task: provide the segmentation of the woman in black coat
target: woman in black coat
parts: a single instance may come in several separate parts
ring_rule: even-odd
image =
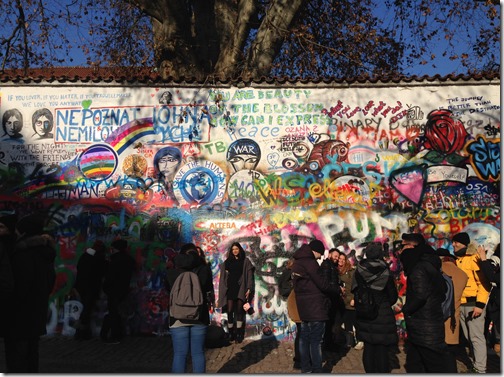
[[[255,290],[255,268],[249,258],[245,256],[245,251],[239,242],[233,242],[227,254],[226,260],[219,265],[220,270],[218,303],[217,307],[222,308],[228,315],[228,325],[230,336],[229,340],[241,343],[244,338],[246,312],[244,308],[245,303],[252,303]]]
[[[363,363],[366,373],[391,373],[391,367],[389,361],[389,353],[391,346],[396,346],[398,341],[397,330],[394,313],[392,307],[396,302],[398,298],[397,290],[387,264],[383,258],[383,249],[381,243],[371,243],[363,250],[366,258],[360,261],[357,266],[352,283],[352,291],[354,294],[360,284],[365,284],[370,287],[373,296],[378,305],[378,316],[374,319],[364,319],[360,318],[358,309],[356,307],[356,322],[357,338],[364,342],[363,359]]]

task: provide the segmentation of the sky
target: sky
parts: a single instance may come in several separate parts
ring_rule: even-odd
[[[407,74],[420,76],[427,75],[432,76],[436,74],[444,76],[453,72],[466,74],[467,70],[461,63],[452,61],[448,57],[443,57],[442,55],[448,47],[448,41],[443,38],[431,42],[432,53],[437,57],[425,65],[419,63],[411,67],[407,68]],[[374,13],[378,18],[382,19],[384,24],[388,24],[394,16],[394,12],[386,7],[382,1],[378,1],[378,6],[375,8]],[[478,37],[472,29],[471,34],[460,31],[457,36],[458,37],[462,36],[462,40],[466,40],[470,37],[474,42]],[[462,44],[456,44],[456,46],[460,46],[460,50],[456,53],[469,53]],[[503,55],[499,45],[499,51],[495,51],[495,55],[500,57]],[[498,7],[499,17],[500,15],[500,7]],[[415,32],[411,30],[406,30],[407,32]],[[500,61],[495,62],[500,65]],[[500,21],[502,27],[502,18]]]
[[[443,76],[453,72],[460,73],[466,73],[467,69],[457,62],[450,61],[447,57],[443,58],[442,55],[447,47],[447,43],[443,38],[432,43],[433,52],[436,56],[433,62],[429,61],[425,66],[419,63],[406,69],[405,74],[408,76],[415,75],[420,76],[427,75],[432,76],[436,74]],[[79,48],[73,47],[71,55],[72,61],[65,55],[65,62],[59,66],[87,66],[85,57]],[[375,8],[374,12],[377,17],[381,19],[384,24],[391,22],[394,16],[394,12],[384,6],[383,1],[377,1],[379,5]],[[79,36],[76,29],[69,27],[65,32],[71,43],[76,46],[80,43],[79,40],[86,37],[86,28],[84,24],[80,31],[82,34]],[[51,3],[55,6],[63,6],[68,0],[46,0],[47,3]],[[89,9],[89,16],[93,17],[93,10]],[[496,55],[501,57],[501,51],[498,51]],[[470,37],[475,38],[474,32]],[[468,51],[459,51],[462,53]],[[498,60],[497,64],[501,64]]]

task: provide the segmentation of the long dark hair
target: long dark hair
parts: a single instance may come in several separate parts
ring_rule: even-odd
[[[240,243],[236,242],[233,242],[230,247],[227,254],[226,260],[231,259],[229,258],[234,257],[232,252],[232,248],[236,245],[239,249],[238,259],[242,260],[245,259],[245,252],[243,248]]]

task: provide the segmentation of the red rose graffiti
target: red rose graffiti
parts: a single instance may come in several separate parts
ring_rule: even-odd
[[[464,148],[465,140],[468,134],[460,120],[453,118],[453,113],[449,110],[442,109],[440,110],[434,110],[429,113],[427,117],[427,122],[425,126],[425,138],[426,140],[424,144],[425,148],[440,152],[448,155]]]

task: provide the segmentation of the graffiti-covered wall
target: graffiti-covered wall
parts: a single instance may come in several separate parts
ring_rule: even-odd
[[[219,267],[232,242],[240,241],[256,268],[255,314],[247,317],[247,335],[259,337],[271,331],[280,338],[291,338],[294,331],[276,284],[287,260],[300,245],[316,238],[323,241],[327,249],[340,245],[354,262],[367,242],[378,241],[386,245],[399,288],[404,294],[404,280],[394,254],[402,232],[421,231],[432,246],[452,249],[450,238],[456,232],[467,231],[474,241],[493,249],[500,240],[500,81],[434,82],[350,86],[214,87],[159,87],[72,83],[4,85],[0,87],[2,126],[0,149],[0,210],[15,210],[20,215],[43,210],[47,219],[46,229],[58,240],[57,283],[51,298],[48,332],[71,335],[81,305],[67,298],[72,288],[77,260],[97,238],[108,244],[117,237],[126,239],[139,268],[132,283],[132,301],[127,309],[129,334],[165,333],[168,295],[162,286],[167,264],[185,241],[202,246],[212,267],[216,292],[219,284]],[[225,315],[216,310],[211,319],[217,323],[225,319]],[[403,327],[399,301],[397,320],[400,333]],[[94,318],[95,331],[101,325],[100,312]]]

